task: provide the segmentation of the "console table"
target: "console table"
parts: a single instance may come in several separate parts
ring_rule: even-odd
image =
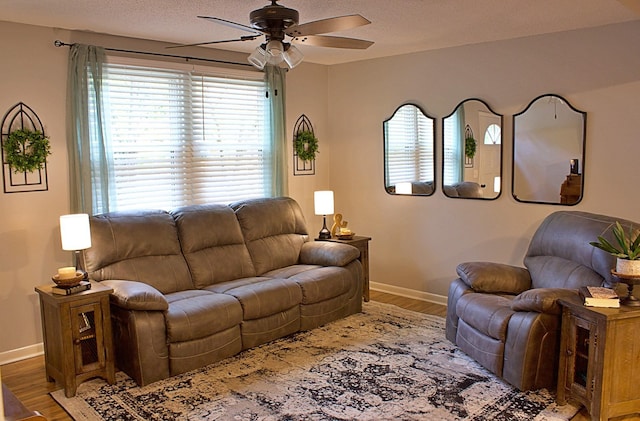
[[[349,244],[359,249],[360,253],[359,259],[362,264],[364,281],[363,286],[363,297],[365,302],[370,301],[369,274],[369,249],[368,244],[372,237],[360,236],[353,236],[353,239],[341,239],[337,238],[323,239],[316,239],[316,241],[326,241]]]
[[[640,362],[638,358],[640,347],[640,337],[637,332],[640,327],[640,309],[636,307],[604,308],[588,307],[583,305],[582,299],[559,299],[562,310],[562,326],[557,393],[557,400],[560,405],[565,404],[570,397],[584,405],[593,420],[602,420],[640,412],[640,389],[637,385],[637,381],[640,376]]]

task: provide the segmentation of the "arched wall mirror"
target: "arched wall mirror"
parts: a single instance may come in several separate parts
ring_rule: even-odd
[[[384,152],[384,174],[385,190],[390,194],[416,195],[427,196],[432,195],[435,189],[435,155],[434,151],[435,143],[435,119],[429,116],[418,106],[414,104],[404,104],[396,109],[391,117],[383,122]]]
[[[573,107],[566,99],[554,94],[545,94],[534,99],[524,110],[513,117],[513,166],[512,193],[514,198],[521,202],[570,205],[579,204],[583,194],[583,173],[586,125],[586,112],[580,111]]]
[[[446,196],[454,198],[489,199],[495,199],[501,194],[502,178],[502,140],[503,116],[492,111],[490,107],[482,100],[472,98],[461,102],[449,116],[443,118],[443,160],[442,175],[443,191]]]

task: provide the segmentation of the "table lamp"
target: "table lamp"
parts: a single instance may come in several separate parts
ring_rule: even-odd
[[[329,230],[326,225],[326,215],[334,214],[334,196],[333,191],[314,191],[314,199],[315,215],[323,215],[323,226],[319,234],[318,239],[331,239],[331,234]]]
[[[80,251],[91,247],[91,237],[89,219],[88,214],[71,214],[60,216],[60,230],[62,246],[62,250],[75,251],[75,267],[59,268],[58,273],[60,277],[64,277],[67,272],[75,274],[77,266],[79,262],[79,253]]]

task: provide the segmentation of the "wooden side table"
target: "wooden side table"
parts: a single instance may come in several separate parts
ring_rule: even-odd
[[[112,385],[115,381],[115,369],[110,316],[109,295],[113,290],[97,282],[92,282],[91,289],[66,296],[53,294],[51,290],[53,284],[35,287],[40,297],[40,306],[43,330],[46,375],[48,381],[58,381],[63,385],[66,397],[71,397],[75,395],[78,384],[93,377],[102,377]]]
[[[316,241],[326,241],[349,244],[359,249],[360,253],[359,261],[362,263],[364,276],[363,291],[363,297],[365,302],[370,301],[369,258],[369,248],[368,244],[372,237],[360,236],[355,236],[349,240],[342,240],[337,238],[323,239],[316,239]]]
[[[580,299],[570,300],[563,299],[559,301],[562,307],[562,326],[557,394],[557,400],[560,405],[565,404],[568,398],[572,398],[584,405],[593,420],[602,420],[640,412],[640,389],[637,385],[637,380],[640,376],[640,337],[637,333],[640,328],[640,309],[631,307],[607,308],[585,307]]]

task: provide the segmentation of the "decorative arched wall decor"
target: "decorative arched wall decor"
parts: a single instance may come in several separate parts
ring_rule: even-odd
[[[306,115],[302,114],[297,120],[294,126],[293,135],[293,158],[294,176],[301,175],[315,175],[315,159],[305,160],[300,158],[296,146],[296,140],[300,133],[306,132],[314,134],[312,124]]]
[[[22,102],[20,102],[7,111],[2,120],[1,127],[2,159],[4,192],[9,193],[39,191],[44,191],[48,190],[48,183],[46,159],[41,168],[31,172],[25,171],[16,172],[7,162],[7,158],[4,146],[11,133],[16,130],[26,130],[34,132],[40,132],[44,137],[45,133],[41,120],[31,108]],[[29,151],[21,151],[24,153]]]

